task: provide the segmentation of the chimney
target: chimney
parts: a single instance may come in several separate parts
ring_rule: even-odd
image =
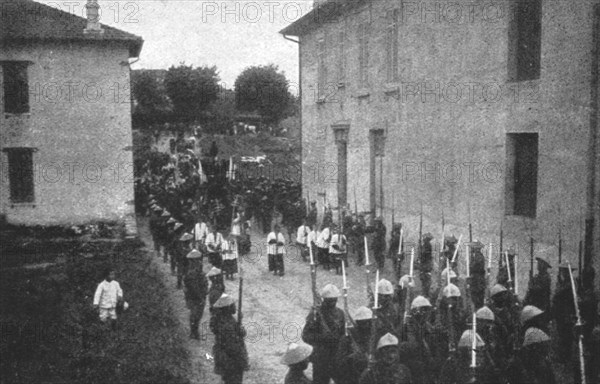
[[[313,8],[317,8],[321,6],[329,0],[313,0]]]
[[[84,34],[101,34],[105,31],[101,27],[99,20],[100,19],[99,14],[99,9],[100,7],[97,0],[87,0],[86,6],[87,24],[86,28],[84,30]]]

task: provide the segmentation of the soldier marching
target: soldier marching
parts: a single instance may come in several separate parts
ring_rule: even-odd
[[[270,271],[283,279],[285,262],[293,246],[297,248],[300,262],[310,264],[315,299],[303,326],[302,339],[290,344],[280,362],[290,368],[285,379],[286,383],[508,383],[550,383],[563,381],[565,370],[575,383],[597,383],[600,339],[598,296],[594,289],[595,272],[591,265],[582,269],[581,277],[567,261],[556,265],[549,254],[531,257],[530,277],[526,285],[519,281],[526,256],[518,254],[515,248],[499,249],[470,238],[466,241],[442,231],[443,238],[436,239],[436,228],[423,228],[420,222],[418,239],[400,223],[393,223],[388,244],[383,217],[366,220],[363,213],[303,199],[290,183],[278,182],[286,198],[276,198],[268,182],[260,178],[254,179],[252,189],[238,180],[199,173],[197,167],[178,184],[173,181],[177,166],[165,168],[163,177],[154,180],[148,202],[151,214],[149,224],[156,256],[171,264],[178,288],[183,288],[190,315],[190,338],[199,339],[199,324],[206,309],[210,315],[210,327],[216,337],[214,349],[215,371],[227,383],[241,383],[251,359],[245,347],[241,294],[236,298],[225,286],[224,275],[233,280],[237,272],[242,288],[241,254],[250,252],[250,222],[265,231]],[[316,282],[317,267],[327,277],[335,276],[332,269],[346,281],[350,269],[365,271],[369,295],[355,311],[348,308],[346,288],[327,284],[317,291]],[[498,259],[498,274],[491,277],[492,259]],[[224,185],[207,187],[203,177]],[[188,164],[200,164],[197,159],[189,157]],[[333,209],[340,211],[337,221],[333,219]],[[339,298],[344,298],[344,309],[339,308]],[[228,199],[215,199],[215,191]],[[312,364],[312,381],[306,373]],[[212,166],[201,164],[208,171]]]

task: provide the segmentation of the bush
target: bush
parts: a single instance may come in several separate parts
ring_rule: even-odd
[[[188,382],[185,376],[188,353],[184,346],[185,335],[177,330],[177,322],[172,313],[166,290],[159,275],[137,243],[106,243],[110,248],[104,249],[98,244],[78,250],[66,264],[54,266],[44,270],[0,270],[0,314],[3,338],[0,342],[0,383],[32,382],[126,383],[130,384],[155,383],[169,383],[184,384]],[[100,322],[91,304],[97,284],[102,280],[102,273],[108,265],[114,268],[131,308],[119,318],[119,331],[112,331]],[[84,257],[84,252],[93,251],[93,257]]]

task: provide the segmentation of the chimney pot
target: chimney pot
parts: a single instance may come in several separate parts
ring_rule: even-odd
[[[88,0],[85,7],[86,7],[87,25],[85,29],[84,28],[84,33],[88,34],[91,33],[102,33],[105,31],[101,27],[99,20],[100,20],[99,11],[100,7],[97,0]]]

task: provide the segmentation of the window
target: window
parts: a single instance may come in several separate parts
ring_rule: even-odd
[[[29,106],[29,91],[27,71],[28,62],[2,62],[3,74],[3,86],[4,108],[5,113],[17,114],[28,113],[30,109]]]
[[[359,25],[358,32],[358,38],[359,42],[358,46],[359,50],[359,58],[358,56],[359,64],[359,87],[368,87],[368,32],[369,31],[367,22]]]
[[[397,9],[387,11],[386,16],[388,23],[386,30],[386,78],[388,82],[398,81],[398,37],[399,15],[399,10]]]
[[[8,171],[10,190],[10,198],[12,203],[30,203],[34,202],[34,184],[33,161],[33,148],[7,148],[3,150],[8,154]]]
[[[541,49],[541,23],[542,9],[541,0],[514,0],[512,6],[513,16],[509,30],[509,79],[513,81],[522,81],[539,79],[540,75]]]
[[[370,131],[371,138],[370,171],[370,191],[371,211],[375,214],[377,214],[379,206],[380,212],[382,212],[383,202],[383,162],[385,138],[383,130],[379,129]]]
[[[335,141],[337,145],[337,181],[338,203],[338,207],[346,206],[347,202],[347,147],[349,126],[333,126]]]
[[[538,133],[513,133],[507,135],[507,161],[506,184],[506,214],[535,218],[537,205],[537,185],[538,163]]]
[[[345,31],[343,30],[339,32],[338,37],[338,82],[344,82],[346,75],[345,70],[346,72],[345,63],[346,65],[345,56]]]
[[[326,91],[327,71],[325,62],[326,50],[326,41],[325,37],[321,37],[317,42],[318,48],[318,80],[317,78],[318,84],[318,99],[324,98]]]

